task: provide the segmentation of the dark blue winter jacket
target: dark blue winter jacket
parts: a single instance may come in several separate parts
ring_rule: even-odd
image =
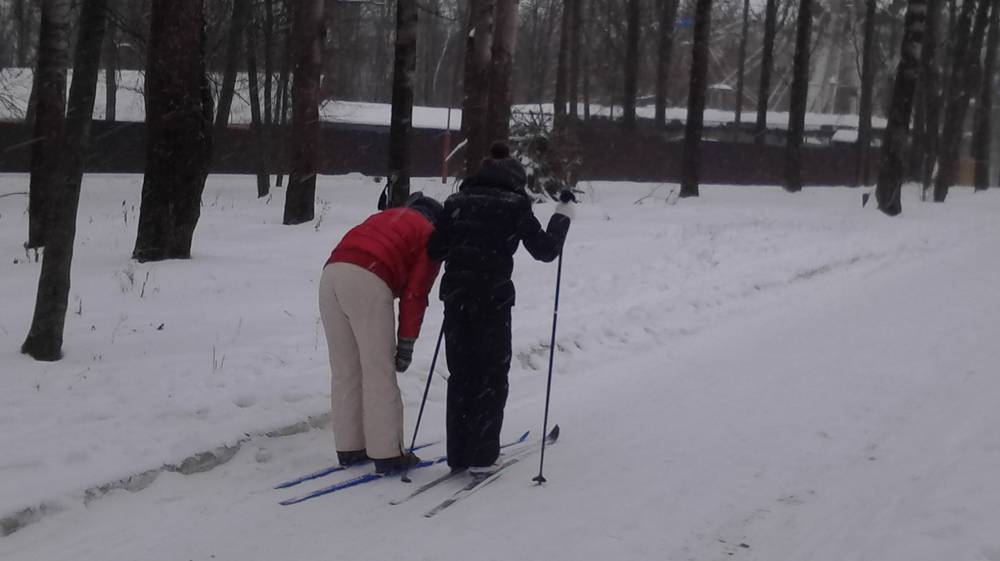
[[[559,255],[570,224],[570,217],[554,213],[544,231],[532,211],[532,202],[523,189],[523,183],[495,160],[487,159],[478,173],[466,179],[458,191],[445,201],[443,213],[428,243],[428,253],[433,260],[445,261],[445,271],[441,281],[440,298],[448,305],[457,305],[485,312],[513,306],[515,302],[515,290],[511,278],[513,267],[513,255],[521,242],[535,259],[546,262],[552,261]]]

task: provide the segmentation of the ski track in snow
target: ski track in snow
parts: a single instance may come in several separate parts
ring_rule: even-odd
[[[273,484],[333,462],[332,439],[326,431],[250,440],[229,463],[194,477],[165,472],[142,492],[111,491],[107,498],[84,503],[82,491],[329,410],[326,350],[314,303],[319,268],[340,235],[369,213],[380,187],[362,176],[320,177],[318,221],[295,228],[280,226],[281,193],[258,202],[250,177],[211,176],[191,261],[141,265],[130,262],[141,176],[87,175],[81,207],[64,361],[38,364],[16,353],[30,318],[38,266],[24,256],[25,200],[0,198],[3,292],[0,329],[0,449],[8,451],[0,461],[0,516],[45,503],[51,514],[0,541],[0,559],[311,559],[316,558],[459,559],[476,550],[487,559],[782,559],[841,560],[1000,559],[994,506],[1000,498],[986,473],[1000,461],[994,381],[997,299],[992,294],[1000,275],[995,249],[1000,195],[955,189],[946,205],[922,204],[907,196],[904,215],[890,220],[871,208],[860,209],[857,189],[813,189],[793,196],[772,188],[703,187],[701,199],[673,204],[646,198],[648,184],[588,183],[565,254],[552,414],[565,433],[546,460],[547,488],[532,488],[533,462],[522,462],[498,484],[429,523],[419,515],[447,493],[392,508],[385,503],[410,487],[389,480],[287,508]],[[514,357],[505,431],[540,430],[555,268],[518,253],[515,272]],[[440,304],[433,297],[411,371],[400,376],[409,428],[414,421],[440,320]],[[438,377],[432,386],[421,439],[442,437],[445,384]],[[0,192],[23,190],[26,175],[3,175]],[[443,198],[451,187],[423,179],[416,186]],[[431,467],[414,476],[416,485],[442,473]],[[537,205],[544,224],[553,205]]]

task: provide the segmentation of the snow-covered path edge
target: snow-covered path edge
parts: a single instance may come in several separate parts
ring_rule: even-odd
[[[242,438],[231,442],[221,443],[216,447],[189,455],[174,463],[164,464],[159,467],[133,473],[125,477],[87,487],[78,495],[80,504],[86,505],[95,500],[103,498],[117,490],[124,490],[130,492],[139,492],[155,482],[158,477],[165,473],[174,473],[188,475],[207,472],[232,460],[244,445],[264,439],[270,439],[296,435],[313,429],[328,429],[329,413],[310,417],[303,421],[264,432],[248,433]],[[0,512],[0,537],[5,537],[66,508],[65,501],[47,501],[9,513]]]

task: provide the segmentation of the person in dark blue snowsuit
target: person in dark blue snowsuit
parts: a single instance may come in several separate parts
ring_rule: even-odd
[[[568,202],[560,203],[544,231],[532,210],[532,201],[524,190],[526,178],[524,168],[512,158],[506,145],[496,142],[491,148],[491,157],[484,160],[479,172],[463,181],[458,192],[446,200],[437,226],[428,243],[428,253],[433,260],[444,261],[445,271],[441,279],[440,296],[444,304],[444,326],[449,377],[446,415],[448,464],[454,470],[469,468],[470,472],[489,473],[499,455],[499,441],[508,389],[508,375],[511,358],[511,309],[515,303],[515,289],[511,280],[513,255],[521,242],[536,260],[552,262],[560,253],[572,219],[572,207]]]

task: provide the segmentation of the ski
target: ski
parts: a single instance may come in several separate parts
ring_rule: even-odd
[[[473,494],[477,491],[493,483],[503,475],[504,470],[517,463],[523,458],[541,447],[541,440],[528,447],[519,450],[504,460],[495,472],[482,479],[474,479],[454,493],[451,497],[446,499],[425,513],[425,517],[430,518],[449,507]],[[547,445],[554,444],[558,439],[560,430],[557,424],[544,439]]]
[[[273,487],[275,489],[283,489],[291,487],[341,471],[370,463],[370,459],[368,461],[348,466],[335,465],[283,482]],[[434,445],[439,441],[435,441],[416,446],[413,450],[414,451]]]
[[[390,501],[389,505],[398,505],[408,501],[413,498],[446,481],[466,471],[463,469],[449,472],[429,482],[422,485],[407,495],[403,497]],[[530,431],[526,431],[516,440],[502,445],[501,448],[505,448],[523,443],[529,438]]]
[[[280,505],[285,506],[297,504],[307,500],[325,495],[388,477],[398,475],[398,473],[381,474],[374,472],[370,472],[347,480],[330,485],[300,496],[284,500],[279,502]],[[441,456],[433,459],[422,461],[410,468],[410,470],[423,468],[445,462],[448,456]],[[505,445],[508,446],[527,439],[527,432],[519,440]]]
[[[353,478],[321,488],[307,494],[297,497],[280,501],[279,505],[286,506],[297,504],[304,501],[331,493],[395,475],[395,473],[382,474],[375,472],[370,472]],[[446,455],[430,460],[422,461],[410,468],[411,470],[423,468],[447,461]]]

